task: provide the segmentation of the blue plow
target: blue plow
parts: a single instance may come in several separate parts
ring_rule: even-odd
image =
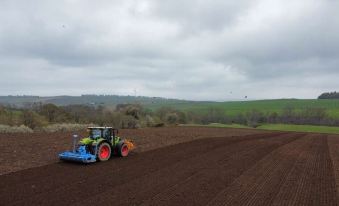
[[[76,150],[77,135],[74,135],[73,147],[73,151],[68,151],[61,153],[58,155],[60,160],[71,161],[75,162],[88,163],[96,162],[97,160],[96,155],[94,155],[88,152],[85,145],[83,145],[79,146]]]
[[[96,162],[96,156],[86,152],[85,146],[80,146],[78,150],[79,151],[67,151],[59,154],[59,158],[62,160],[69,161],[79,162],[86,163]]]

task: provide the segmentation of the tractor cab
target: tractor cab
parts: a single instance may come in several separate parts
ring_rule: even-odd
[[[94,140],[101,139],[99,138],[105,139],[110,142],[116,137],[116,134],[118,134],[118,130],[111,127],[90,127],[87,129],[88,133],[88,137],[93,140]]]
[[[118,130],[111,127],[87,127],[88,135],[87,137],[80,140],[80,144],[84,145],[88,145],[91,144],[95,145],[103,141],[105,141],[114,147],[115,146],[121,141],[120,137],[119,137],[115,134],[118,134]]]

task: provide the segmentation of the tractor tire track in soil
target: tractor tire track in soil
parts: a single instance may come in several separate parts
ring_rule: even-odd
[[[278,148],[295,140],[302,135],[298,134],[299,135],[285,135],[277,137],[271,139],[259,140],[255,142],[248,142],[248,144],[242,144],[237,147],[232,148],[232,149],[228,155],[224,150],[223,155],[215,154],[215,159],[218,155],[220,158],[214,164],[200,170],[195,176],[160,193],[151,199],[143,203],[143,205],[188,205],[193,203],[193,205],[206,205],[210,199],[214,197],[216,193],[240,174],[252,165],[253,165],[270,152]],[[200,194],[198,199],[195,194]],[[196,188],[193,190],[190,188]]]
[[[328,145],[330,156],[332,160],[332,164],[334,172],[336,189],[337,195],[337,199],[339,199],[339,137],[336,135],[329,135],[328,138]]]
[[[304,150],[300,154],[294,166],[289,173],[285,183],[276,197],[274,201],[274,205],[336,205],[336,185],[334,180],[333,165],[331,161],[326,135],[318,135],[312,137],[312,143]]]
[[[220,164],[219,162],[239,152],[245,152],[248,150],[252,151],[252,161],[255,160],[255,156],[254,151],[260,154],[260,150],[266,150],[270,148],[275,148],[282,144],[285,144],[295,139],[295,137],[288,137],[285,135],[274,136],[267,137],[243,141],[217,149],[215,148],[206,152],[201,153],[199,156],[176,163],[155,172],[139,178],[135,181],[128,182],[127,184],[120,186],[114,187],[108,191],[109,196],[100,194],[85,200],[82,204],[86,202],[92,203],[107,204],[113,198],[117,199],[117,203],[120,205],[140,204],[141,200],[152,199],[151,202],[157,205],[160,204],[162,205],[166,202],[171,205],[177,204],[174,200],[178,199],[173,197],[172,201],[161,200],[158,204],[159,194],[165,193],[166,197],[170,197],[173,193],[184,195],[185,193],[180,193],[179,188],[183,188],[183,183],[199,180],[205,182],[200,178],[204,176],[206,170],[208,171]],[[201,196],[200,195],[199,204],[203,203]],[[128,201],[131,196],[134,200],[134,202]],[[154,179],[159,180],[150,182],[149,179]],[[183,201],[179,198],[181,202],[177,203],[183,205]],[[194,201],[189,204],[198,205]],[[126,195],[125,197],[121,197],[121,193]],[[164,174],[168,177],[164,180]],[[185,201],[189,199],[187,194]],[[195,194],[200,191],[194,190]],[[147,184],[147,188],[143,187]],[[120,193],[114,192],[118,190]],[[183,168],[188,168],[184,170]]]
[[[224,191],[220,192],[214,200],[210,202],[210,205],[303,205],[336,205],[336,198],[333,173],[331,166],[328,152],[326,152],[327,148],[326,136],[320,135],[315,136],[306,136],[290,144],[284,146],[275,151],[259,162],[253,167],[247,171],[237,179],[228,187]]]
[[[114,158],[107,162],[85,165],[60,162],[7,174],[0,176],[0,193],[1,205],[102,205],[240,205],[337,205],[337,194],[336,185],[339,171],[333,171],[339,167],[339,155],[334,145],[339,145],[338,139],[324,135],[297,133],[270,132],[266,133],[232,137],[223,137],[221,133],[215,137],[203,138],[190,142],[182,143],[144,152],[134,153],[126,158]]]

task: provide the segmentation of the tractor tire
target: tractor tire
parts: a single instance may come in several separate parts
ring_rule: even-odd
[[[128,156],[129,152],[129,149],[127,145],[128,144],[122,143],[118,145],[118,154],[120,157],[124,157]]]
[[[111,150],[112,152],[111,146],[106,142],[101,143],[98,147],[97,155],[97,159],[100,161],[107,161],[111,156]]]

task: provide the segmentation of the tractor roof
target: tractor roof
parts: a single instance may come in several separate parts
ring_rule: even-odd
[[[88,127],[88,129],[113,129],[113,127]]]

